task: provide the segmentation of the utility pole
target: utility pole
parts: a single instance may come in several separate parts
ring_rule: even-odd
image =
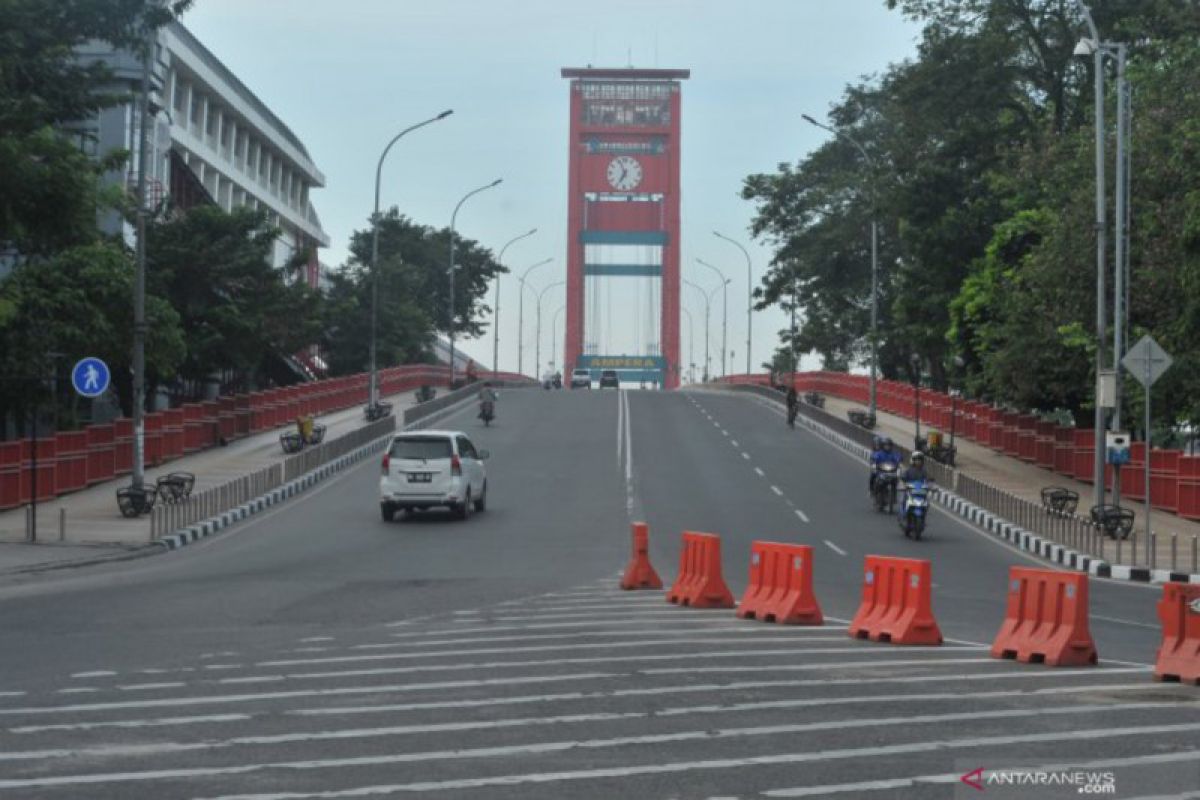
[[[136,229],[136,262],[134,286],[132,376],[132,413],[133,443],[131,483],[134,489],[142,489],[144,484],[145,348],[147,329],[145,314],[146,242],[146,204],[147,160],[149,148],[149,103],[151,60],[154,56],[156,33],[146,22],[143,45],[141,85],[138,100],[139,128]]]

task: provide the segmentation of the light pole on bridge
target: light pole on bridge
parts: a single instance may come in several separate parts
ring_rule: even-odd
[[[493,312],[493,379],[498,372],[498,337],[500,317],[500,282],[501,276],[498,272],[496,277],[495,300]],[[534,228],[513,238],[504,244],[496,261],[502,266],[505,253],[509,246],[518,241],[533,235],[538,231]]]
[[[540,359],[541,303],[543,298],[547,291],[554,288],[565,285],[566,281],[557,281],[546,286],[537,294],[536,333],[535,356],[535,370],[541,370],[541,365]],[[540,379],[536,373],[534,377]]]
[[[727,360],[728,356],[727,341],[727,289],[732,280],[727,278],[721,270],[714,266],[696,257],[696,261],[703,266],[716,272],[722,282],[722,292],[723,296],[722,307],[722,350],[721,361],[722,377],[727,376]]]
[[[518,330],[518,374],[523,375],[523,306],[524,292],[527,285],[526,280],[530,273],[535,269],[551,262],[553,258],[547,258],[528,267],[519,278],[519,307]]]
[[[455,229],[457,213],[465,202],[471,197],[500,184],[503,179],[497,179],[492,182],[469,192],[460,199],[452,214],[449,236],[450,240],[450,247],[448,272],[449,276],[449,308],[448,333],[450,349],[449,360],[450,360],[449,387],[453,391],[455,376],[455,337],[456,317],[455,276],[456,266],[454,262],[455,248]]]
[[[753,307],[752,296],[753,287],[752,264],[749,253],[741,243],[717,231],[713,231],[714,235],[735,245],[741,250],[746,260],[747,270],[747,330],[746,375],[751,374],[752,352],[752,311]]]

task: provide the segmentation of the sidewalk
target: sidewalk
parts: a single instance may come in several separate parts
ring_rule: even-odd
[[[1042,487],[1060,486],[1080,493],[1079,513],[1086,516],[1091,503],[1092,486],[1006,455],[963,438],[956,438],[957,455],[956,466],[961,473],[1019,497],[1040,504]],[[1171,568],[1171,533],[1177,534],[1177,560],[1180,571],[1191,571],[1192,538],[1200,535],[1200,524],[1167,512],[1154,510],[1151,517],[1152,529],[1157,538],[1157,567]],[[876,433],[890,437],[899,445],[911,448],[915,432],[914,421],[881,411],[877,415]],[[1135,556],[1126,542],[1120,563],[1144,566],[1142,535],[1144,531],[1145,504],[1135,502],[1127,506],[1135,512],[1135,530],[1138,540]],[[861,404],[826,394],[826,412],[845,420],[848,410],[863,408]],[[1115,547],[1110,540],[1104,556],[1116,564]],[[942,431],[948,444],[950,432]],[[923,423],[922,434],[929,429]]]
[[[130,482],[127,475],[37,505],[37,544],[26,543],[27,506],[0,512],[0,574],[44,566],[62,566],[133,557],[159,550],[150,541],[150,521],[148,516],[131,519],[122,516],[117,507],[115,491]],[[179,471],[195,473],[194,491],[201,491],[285,460],[278,436],[289,428],[278,428],[235,441],[224,447],[214,447],[170,462],[146,472],[147,482],[152,484],[159,475]],[[362,408],[356,407],[318,417],[317,421],[326,425],[326,442],[365,425]],[[412,390],[385,398],[393,402],[393,413],[400,418],[414,403]],[[60,529],[63,510],[65,514],[65,537]]]

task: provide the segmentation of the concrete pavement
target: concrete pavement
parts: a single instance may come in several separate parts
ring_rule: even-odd
[[[1200,786],[1200,697],[1194,687],[1154,684],[1148,670],[1158,638],[1153,588],[1097,580],[1092,584],[1092,627],[1102,663],[1082,670],[990,660],[985,648],[1001,622],[1007,568],[1027,558],[947,515],[935,514],[925,541],[910,542],[867,502],[864,464],[806,431],[794,431],[752,398],[720,393],[504,392],[496,427],[481,428],[466,408],[438,425],[463,429],[491,453],[489,509],[463,524],[435,511],[387,525],[376,513],[377,464],[363,464],[274,512],[170,557],[32,580],[0,590],[0,752],[5,756],[0,792],[22,797],[286,798],[414,795],[461,798],[950,797],[962,773],[1023,764],[1113,772],[1117,797],[1182,795]],[[815,587],[828,621],[824,627],[793,628],[736,620],[731,612],[669,607],[660,592],[619,593],[616,574],[628,555],[630,514],[649,520],[653,563],[668,582],[674,577],[681,529],[721,533],[726,581],[738,596],[746,584],[750,540],[761,537],[806,543],[816,548]],[[844,627],[859,598],[863,554],[929,557],[933,564],[934,610],[948,641],[940,648],[897,647],[848,639]]]

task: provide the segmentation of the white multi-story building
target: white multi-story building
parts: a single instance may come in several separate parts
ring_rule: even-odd
[[[330,244],[310,199],[310,190],[324,186],[325,179],[298,137],[251,91],[178,21],[161,28],[152,71],[150,158],[148,162],[148,202],[156,204],[169,196],[177,209],[211,201],[226,210],[245,205],[265,211],[280,232],[271,258],[280,267],[300,251],[308,253],[306,281],[316,288],[320,282],[319,248]],[[139,110],[135,102],[106,109],[85,127],[85,145],[98,154],[122,148],[132,153],[125,173],[113,177],[135,189],[139,139]],[[99,47],[81,52],[83,58],[101,58],[109,63],[122,86],[137,91],[141,82],[141,63],[131,54]],[[111,230],[119,230],[122,223],[115,214],[101,223]]]

